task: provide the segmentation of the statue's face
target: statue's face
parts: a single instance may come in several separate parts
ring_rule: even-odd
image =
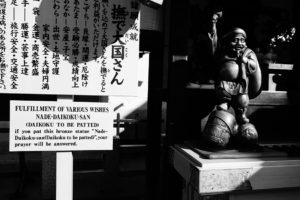
[[[237,35],[233,37],[229,44],[229,49],[234,52],[237,52],[238,53],[246,48],[246,42],[244,36],[241,34],[237,34]]]

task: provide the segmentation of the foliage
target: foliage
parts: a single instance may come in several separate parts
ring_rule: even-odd
[[[269,46],[272,48],[275,48],[282,44],[286,43],[290,43],[293,39],[295,35],[296,31],[296,29],[297,28],[293,27],[289,29],[284,32],[281,33],[272,38],[271,39]]]

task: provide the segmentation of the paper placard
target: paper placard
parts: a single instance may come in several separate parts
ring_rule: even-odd
[[[106,103],[76,102],[24,101],[10,101],[10,128],[9,151],[64,151],[99,150],[112,150],[113,146],[113,137],[115,134],[113,127],[113,113],[110,104]]]
[[[139,0],[110,0],[106,1],[98,0],[70,0],[66,1],[52,0],[32,0],[28,1],[10,0],[0,1],[0,93],[74,95],[101,95],[136,96],[137,84],[137,65],[139,53],[139,35],[140,31],[139,8]]]

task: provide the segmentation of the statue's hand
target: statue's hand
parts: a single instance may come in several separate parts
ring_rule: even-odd
[[[246,63],[244,64],[248,63],[249,59],[245,56],[241,56],[241,63]]]
[[[241,63],[245,63],[245,64],[249,62],[249,58],[248,58],[245,56],[242,55],[238,57],[238,62]]]
[[[244,53],[246,52],[243,50],[237,52],[238,62],[240,63],[244,63],[244,64],[248,63],[249,59],[246,57]]]

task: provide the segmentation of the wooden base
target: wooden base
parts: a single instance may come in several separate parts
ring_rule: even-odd
[[[187,142],[186,145],[192,150],[203,157],[209,159],[228,159],[249,158],[254,158],[275,157],[285,157],[289,155],[286,152],[274,150],[270,148],[261,146],[256,146],[252,148],[254,149],[233,149],[233,148],[218,150],[214,150],[216,149],[202,147],[196,144],[190,143],[192,142]]]

